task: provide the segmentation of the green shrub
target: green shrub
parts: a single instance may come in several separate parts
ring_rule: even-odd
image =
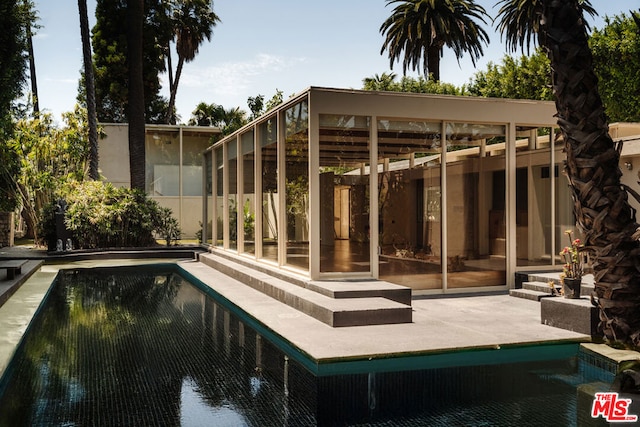
[[[175,243],[180,239],[181,232],[178,221],[172,215],[172,210],[166,207],[162,207],[159,212],[156,225],[156,231],[159,236],[166,241],[166,245],[170,246],[172,242]]]
[[[180,233],[177,220],[172,217],[170,209],[160,207],[156,201],[148,198],[144,192],[125,188],[116,188],[112,184],[99,181],[88,181],[74,184],[60,193],[60,197],[66,200],[65,225],[73,237],[74,247],[86,249],[96,248],[139,247],[152,246],[156,244],[155,235],[161,236],[167,241],[167,245],[178,240]],[[55,247],[55,203],[45,209],[42,219],[43,229],[42,236],[46,236],[49,248]]]

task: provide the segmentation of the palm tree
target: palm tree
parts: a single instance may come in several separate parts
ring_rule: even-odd
[[[24,0],[24,6],[27,13],[33,14],[26,23],[26,34],[30,76],[31,88],[31,96],[33,104],[33,113],[34,117],[38,117],[40,113],[38,97],[38,91],[33,44],[33,27],[38,28],[34,24],[37,19],[37,17],[33,11],[33,3],[29,0]]]
[[[219,127],[220,123],[224,114],[224,108],[221,106],[214,103],[208,104],[204,102],[200,102],[192,113],[192,116],[188,123],[191,126],[212,126]]]
[[[213,28],[221,20],[213,11],[209,0],[185,0],[174,5],[171,15],[174,31],[174,37],[178,59],[174,79],[171,61],[171,50],[167,51],[170,93],[170,98],[167,110],[166,123],[175,123],[175,103],[178,85],[184,63],[192,61],[195,57],[203,41],[211,39]]]
[[[130,183],[131,188],[145,191],[146,170],[145,129],[145,101],[143,71],[143,33],[144,11],[144,0],[128,0],[127,5],[127,55],[129,84],[128,97],[128,118],[129,126],[128,130],[129,144]]]
[[[396,75],[395,73],[388,73],[385,72],[381,75],[375,74],[374,76],[363,79],[363,88],[366,90],[374,90],[381,91],[390,90],[391,86],[395,83]]]
[[[248,121],[246,112],[239,107],[225,109],[222,105],[218,105],[214,103],[208,104],[202,102],[197,105],[195,110],[192,112],[192,116],[188,123],[189,125],[202,126],[211,126],[220,128],[222,135],[228,135],[245,125]]]
[[[470,53],[473,64],[483,55],[482,43],[488,44],[489,38],[484,29],[480,27],[478,21],[486,24],[485,17],[488,18],[485,9],[471,0],[388,0],[387,5],[398,3],[392,14],[380,27],[380,32],[386,37],[380,52],[388,51],[391,66],[404,55],[402,63],[404,74],[410,67],[414,72],[422,67],[426,78],[432,76],[436,81],[440,80],[439,64],[445,45],[453,50],[457,59],[461,58],[464,52]]]
[[[501,0],[495,5],[501,5],[498,13],[499,21],[497,25],[497,29],[505,39],[506,48],[514,53],[519,45],[523,51],[525,46],[527,49],[527,55],[529,55],[531,43],[535,45],[536,38],[533,36],[538,34],[540,30],[540,20],[544,0]],[[585,12],[594,17],[597,13],[588,0],[579,0],[578,3],[583,12]]]
[[[82,40],[84,69],[85,79],[84,78],[86,95],[89,133],[89,169],[88,174],[90,179],[95,180],[99,179],[98,164],[98,145],[95,88],[89,29],[88,20],[87,5],[86,0],[78,0],[80,18],[81,36]]]
[[[504,0],[499,28],[506,32],[510,44],[529,42],[532,32],[537,32],[540,45],[547,51],[551,62],[553,90],[558,114],[558,122],[565,144],[566,157],[565,170],[571,188],[577,225],[585,237],[585,247],[592,252],[595,282],[595,291],[592,299],[599,309],[600,327],[609,344],[640,348],[640,266],[639,225],[635,219],[635,213],[628,203],[628,192],[620,181],[619,152],[608,132],[608,125],[593,68],[583,11],[591,12],[589,3],[576,0],[530,0],[528,5],[535,4],[522,14],[511,8],[520,7],[527,1],[516,2]],[[528,19],[515,18],[527,13]]]

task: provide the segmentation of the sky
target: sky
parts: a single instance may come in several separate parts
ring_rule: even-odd
[[[312,86],[361,89],[364,78],[392,71],[401,77],[402,66],[396,62],[391,70],[387,53],[380,54],[383,38],[378,28],[393,11],[385,0],[214,0],[214,11],[222,21],[214,28],[211,40],[202,45],[194,61],[185,64],[177,93],[176,108],[182,122],[186,123],[198,102],[214,103],[228,108],[237,107],[248,111],[247,98],[259,95],[269,99],[280,89],[285,99]],[[40,26],[34,38],[34,50],[40,106],[41,110],[49,111],[59,123],[62,113],[74,109],[82,63],[82,51],[77,0],[35,0]],[[484,50],[484,55],[474,66],[467,54],[458,62],[452,51],[445,49],[441,65],[441,81],[460,86],[468,82],[476,72],[484,70],[489,62],[499,63],[507,52],[499,36],[488,23],[485,27],[491,42]],[[613,16],[640,8],[640,0],[590,0],[600,16],[587,19],[592,28],[603,28],[605,16]],[[499,7],[494,7],[498,0],[475,0],[494,18]],[[95,24],[95,0],[88,0],[90,28]],[[161,76],[164,88],[168,86],[166,76]],[[168,98],[168,89],[161,93]],[[415,78],[419,74],[407,73]]]

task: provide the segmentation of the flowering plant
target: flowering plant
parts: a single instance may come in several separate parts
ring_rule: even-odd
[[[559,254],[565,263],[563,267],[563,277],[570,278],[580,279],[583,274],[583,267],[581,258],[579,253],[584,246],[579,238],[573,239],[571,229],[564,232],[568,237],[570,242],[570,246],[566,246]]]

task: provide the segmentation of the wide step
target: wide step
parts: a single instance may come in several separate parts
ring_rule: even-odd
[[[400,301],[407,301],[406,293],[395,284],[390,289],[372,280],[367,292],[367,282],[356,284],[361,286],[360,292],[355,292],[352,283],[346,288],[357,297],[345,297],[348,295],[337,291],[339,297],[335,297],[317,282],[308,282],[309,286],[299,280],[289,281],[252,268],[247,265],[241,264],[227,258],[208,253],[199,255],[199,262],[218,271],[230,278],[265,294],[322,322],[334,327],[408,323],[412,323],[412,309],[410,303],[410,290],[408,290],[409,304]],[[182,268],[188,268],[187,264]]]
[[[527,289],[510,289],[509,292],[510,296],[536,301],[539,301],[544,298],[553,297],[553,295],[549,292],[543,292]]]

